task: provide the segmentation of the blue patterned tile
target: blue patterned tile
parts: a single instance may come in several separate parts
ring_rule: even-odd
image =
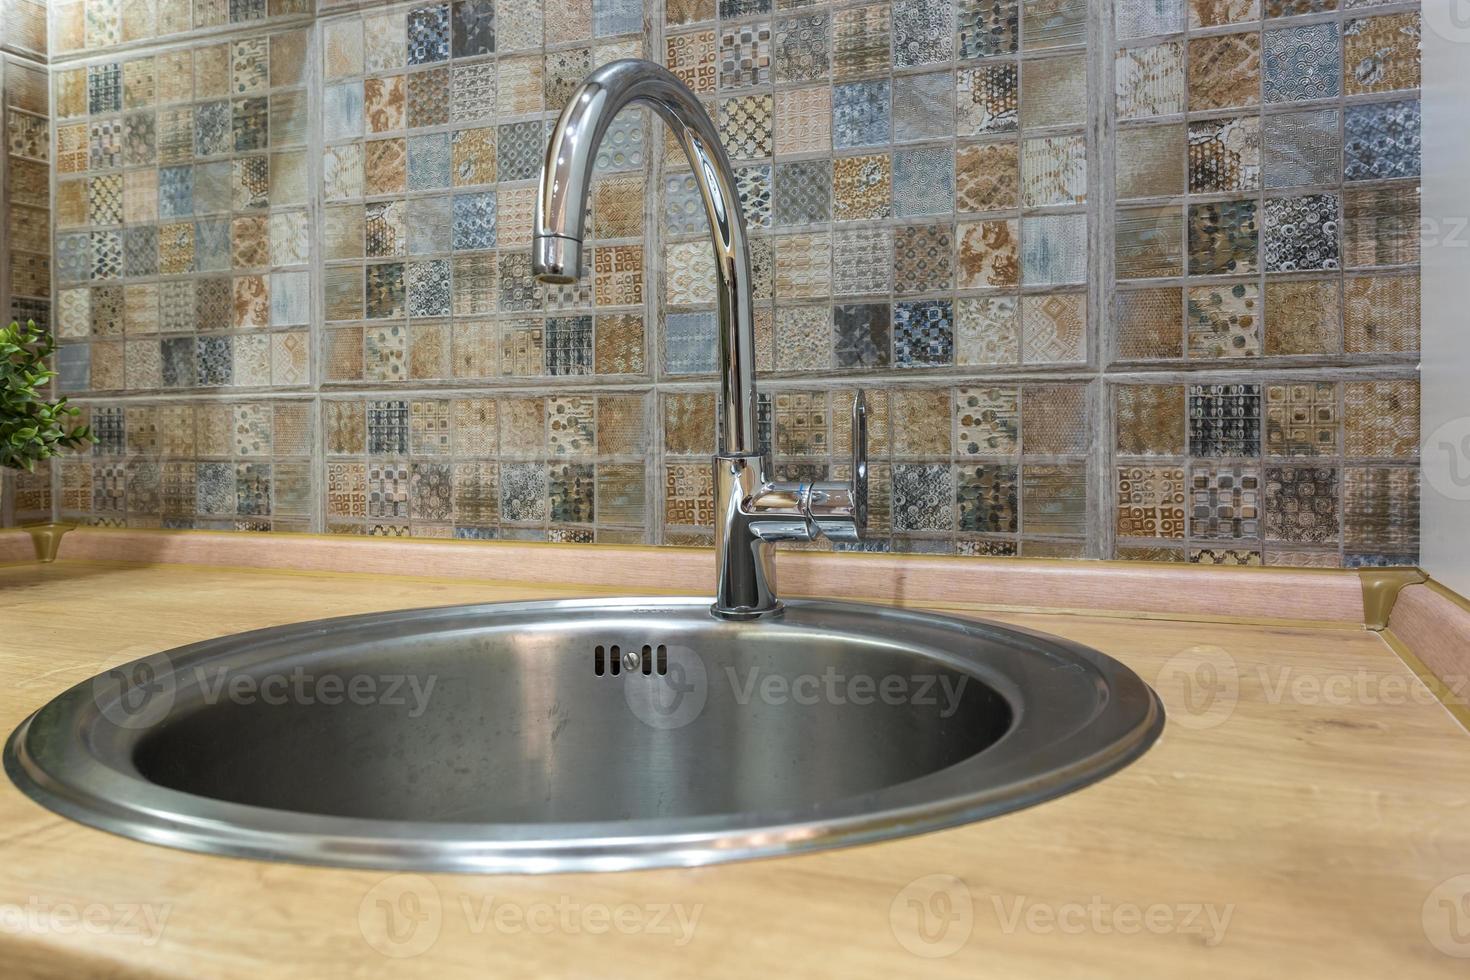
[[[90,237],[87,233],[60,234],[56,238],[56,274],[59,280],[67,282],[85,281],[90,278],[92,254]]]
[[[712,312],[672,313],[666,316],[665,327],[665,368],[671,374],[692,374],[711,373],[716,370],[716,318]]]
[[[90,356],[91,348],[89,344],[73,344],[63,346],[58,349],[57,360],[58,381],[61,392],[68,393],[83,391],[90,387]]]
[[[201,157],[217,155],[232,152],[233,138],[231,118],[231,107],[229,101],[218,101],[199,104],[194,107],[194,133],[195,155]]]
[[[214,271],[227,271],[231,269],[231,236],[229,219],[224,217],[197,220],[195,224],[195,271],[203,272]]]
[[[892,160],[893,204],[895,216],[900,218],[947,213],[954,209],[955,181],[953,150],[948,146],[895,150]]]
[[[1338,25],[1334,22],[1264,32],[1263,72],[1264,100],[1273,103],[1337,97],[1341,92],[1341,48]]]
[[[196,378],[195,337],[167,337],[161,340],[161,375],[163,386],[167,388],[186,388],[195,386]]]
[[[1345,111],[1344,178],[1348,181],[1418,177],[1421,171],[1421,111],[1418,99],[1392,102],[1350,106]]]
[[[408,263],[408,313],[410,317],[436,317],[449,316],[452,304],[450,265],[449,260],[440,259],[423,262]]]
[[[450,183],[451,160],[450,133],[436,133],[425,135],[410,136],[408,140],[408,159],[407,186],[410,191],[448,187]]]
[[[534,178],[539,174],[545,147],[543,142],[544,127],[540,119],[521,122],[499,124],[497,135],[497,169],[500,182]]]
[[[643,28],[643,5],[641,0],[593,0],[594,28],[595,36],[602,37],[641,32]]]
[[[140,277],[156,275],[158,266],[158,249],[157,230],[154,225],[126,228],[123,233],[123,275],[130,277]]]
[[[158,174],[158,202],[159,214],[161,218],[186,217],[193,214],[193,168],[189,166],[159,168]]]
[[[451,200],[443,196],[409,200],[406,221],[409,253],[417,255],[449,251],[451,247]]]
[[[356,80],[325,87],[323,93],[323,104],[322,108],[324,139],[337,140],[361,136],[363,132],[364,114],[363,91],[362,82]]]
[[[432,6],[410,9],[406,20],[408,65],[417,65],[446,60],[450,55],[449,7],[446,3]]]
[[[202,462],[195,465],[196,507],[200,514],[234,514],[237,506],[234,464],[218,462]]]
[[[774,168],[772,209],[776,225],[803,225],[831,220],[832,164],[826,159],[777,164]]]
[[[644,144],[646,137],[642,112],[634,106],[619,113],[611,122],[597,151],[595,170],[597,174],[637,169],[643,166],[645,158]]]
[[[474,194],[458,195],[453,198],[453,239],[452,246],[454,250],[472,250],[495,248],[497,240],[497,203],[494,191]]]
[[[221,213],[231,211],[232,201],[233,161],[222,160],[195,165],[193,179],[193,199],[194,213],[200,215]]]
[[[895,303],[893,310],[894,363],[897,367],[908,368],[945,366],[953,364],[953,308],[950,300],[924,300]]]
[[[197,379],[196,383],[200,386],[222,386],[231,384],[233,376],[233,337],[204,336],[196,339],[195,355]]]
[[[678,236],[704,234],[707,226],[702,197],[693,174],[686,171],[674,171],[664,177],[664,195],[662,211],[666,229],[670,235]]]
[[[452,53],[455,58],[472,57],[495,52],[495,28],[494,5],[492,0],[457,0],[453,5],[452,24]]]
[[[1087,235],[1087,216],[1083,214],[1070,215],[1028,216],[1023,220],[1022,281],[1024,285],[1059,285],[1085,282],[1086,277]]]
[[[892,6],[893,62],[897,67],[911,67],[949,61],[953,53],[954,31],[954,8],[952,0],[895,0]]]
[[[308,272],[290,272],[286,273],[272,273],[270,281],[270,318],[272,326],[293,326],[306,324],[309,320],[310,306],[310,281]]]
[[[844,148],[882,144],[890,140],[890,87],[886,78],[843,84],[834,87],[832,96],[833,116],[832,134],[834,148]]]

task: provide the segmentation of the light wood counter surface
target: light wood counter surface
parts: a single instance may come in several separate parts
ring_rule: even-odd
[[[1235,624],[999,612],[989,616],[1091,644],[1130,665],[1159,690],[1171,719],[1149,754],[1119,774],[1059,800],[980,824],[856,849],[692,870],[535,877],[425,876],[438,908],[422,911],[438,938],[421,956],[394,959],[375,949],[377,901],[423,885],[385,874],[262,863],[191,854],[123,839],[61,819],[0,783],[0,975],[7,977],[269,977],[708,976],[1280,977],[1466,977],[1470,954],[1470,737],[1376,633],[1360,628]],[[7,735],[27,714],[70,685],[125,660],[208,637],[307,619],[403,607],[597,593],[595,587],[62,560],[0,566],[0,726]],[[963,943],[948,957],[914,955],[915,896],[930,898],[930,933]],[[945,897],[970,897],[970,912],[905,886],[932,874],[956,877]],[[632,905],[647,928],[594,934],[600,909],[633,923]],[[1199,686],[1207,663],[1221,681],[1212,698]],[[678,906],[652,928],[657,906]]]

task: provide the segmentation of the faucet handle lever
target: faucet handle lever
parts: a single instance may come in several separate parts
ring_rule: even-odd
[[[868,519],[867,405],[863,391],[857,390],[852,409],[852,444],[851,467],[848,481],[823,481],[812,484],[806,496],[808,515],[822,535],[836,542],[854,543],[861,540],[866,530]]]
[[[862,389],[858,389],[854,396],[851,415],[851,447],[850,480],[856,530],[859,538],[865,533],[868,520],[868,428],[866,399]]]

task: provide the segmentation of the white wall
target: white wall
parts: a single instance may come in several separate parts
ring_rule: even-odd
[[[1422,565],[1430,574],[1463,595],[1470,595],[1470,0],[1425,0],[1423,44],[1423,273],[1422,400],[1421,421],[1423,474]]]

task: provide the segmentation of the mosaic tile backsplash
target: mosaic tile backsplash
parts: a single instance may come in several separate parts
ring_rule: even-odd
[[[464,0],[394,5],[265,0],[89,0],[50,5],[50,102],[8,109],[11,307],[48,313],[61,342],[60,379],[101,437],[91,456],[65,460],[46,489],[61,517],[99,524],[602,542],[707,543],[711,538],[716,348],[712,259],[693,177],[661,127],[642,110],[619,116],[599,155],[583,282],[553,289],[533,282],[528,258],[535,184],[550,124],[583,75],[617,57],[660,59],[706,100],[733,162],[755,254],[761,433],[783,478],[844,476],[852,389],[864,387],[872,403],[873,525],[865,550],[1313,565],[1414,563],[1418,548],[1419,9],[1416,3],[1328,0],[846,0]],[[24,195],[50,166],[53,198]]]

